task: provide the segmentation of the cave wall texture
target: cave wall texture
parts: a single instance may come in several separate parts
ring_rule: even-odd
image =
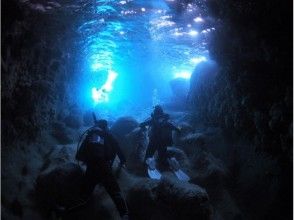
[[[293,129],[293,107],[292,38],[292,1],[287,1],[282,4],[277,1],[238,1],[223,0],[219,1],[208,1],[206,6],[209,14],[218,20],[215,33],[210,39],[209,48],[211,58],[217,62],[219,68],[216,75],[210,74],[210,84],[191,84],[191,90],[195,93],[191,102],[192,108],[197,115],[195,121],[206,125],[221,127],[228,142],[232,143],[225,151],[233,156],[223,160],[230,163],[230,171],[233,177],[236,173],[236,187],[239,191],[234,194],[240,204],[246,211],[250,219],[276,219],[280,218],[291,219],[292,215]],[[196,68],[192,78],[200,72]],[[253,156],[249,156],[248,151],[253,151]],[[229,181],[234,182],[234,178]]]
[[[23,2],[19,1],[2,1],[2,25],[1,30],[2,36],[1,41],[2,47],[1,54],[2,88],[1,86],[2,114],[1,120],[2,130],[2,149],[8,147],[7,145],[17,140],[24,140],[30,142],[34,141],[40,134],[42,130],[47,129],[51,122],[57,117],[57,113],[70,106],[71,84],[75,74],[75,66],[77,57],[72,54],[77,54],[76,47],[74,43],[78,36],[74,30],[75,14],[68,11],[66,14],[57,2],[51,2],[32,3],[28,1]]]
[[[208,84],[203,92],[195,99],[193,104],[200,115],[201,120],[218,125],[240,137],[245,137],[253,141],[258,150],[265,151],[275,155],[279,154],[292,155],[292,30],[292,10],[291,2],[287,1],[282,4],[277,1],[238,1],[222,0],[220,1],[207,1],[208,14],[218,19],[216,30],[209,43],[209,49],[212,59],[216,61],[220,67],[218,77],[213,78],[213,83]]]

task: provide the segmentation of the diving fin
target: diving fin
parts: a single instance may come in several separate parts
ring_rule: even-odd
[[[146,161],[146,163],[148,167],[147,170],[148,168],[148,176],[152,179],[158,179],[158,181],[161,177],[161,173],[156,169],[156,162],[154,158],[148,158]]]
[[[178,179],[182,181],[187,182],[190,180],[190,177],[186,174],[180,169],[176,171],[174,171],[174,173],[177,177]]]
[[[168,162],[170,166],[170,168],[177,177],[179,180],[187,182],[190,180],[190,177],[180,169],[180,165],[178,161],[177,161],[175,157],[173,157],[168,159]]]
[[[148,174],[151,179],[158,179],[158,181],[161,177],[161,174],[160,173],[157,169],[153,170],[152,170],[148,168]]]

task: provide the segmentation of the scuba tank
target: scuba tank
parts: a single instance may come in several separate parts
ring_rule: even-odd
[[[86,162],[90,160],[94,157],[98,157],[103,155],[104,153],[104,140],[103,133],[102,129],[101,129],[94,125],[85,131],[80,137],[77,145],[77,149],[75,158],[78,162],[81,161],[85,163]],[[94,123],[96,124],[97,120],[94,111],[93,114]]]

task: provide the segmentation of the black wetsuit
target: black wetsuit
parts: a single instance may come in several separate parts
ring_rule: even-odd
[[[149,138],[149,142],[146,153],[144,162],[148,158],[153,156],[156,150],[157,150],[158,154],[158,158],[161,165],[167,165],[167,146],[171,146],[173,144],[172,137],[172,131],[175,130],[179,130],[178,128],[174,126],[171,122],[168,121],[168,115],[164,114],[164,115],[157,116],[153,116],[148,120],[140,124],[141,127],[147,126],[151,127],[151,130]]]
[[[100,182],[105,188],[114,202],[121,216],[126,215],[128,211],[127,207],[119,186],[112,172],[112,164],[117,154],[122,164],[124,164],[126,160],[120,148],[118,143],[112,135],[109,132],[99,129],[92,129],[88,134],[85,140],[85,148],[87,152],[87,161],[85,162],[87,167],[85,175],[84,195],[91,195],[95,187]]]

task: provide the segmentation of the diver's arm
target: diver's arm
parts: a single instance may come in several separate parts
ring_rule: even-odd
[[[146,126],[150,126],[151,124],[151,119],[149,119],[139,124],[140,127],[142,128]]]

